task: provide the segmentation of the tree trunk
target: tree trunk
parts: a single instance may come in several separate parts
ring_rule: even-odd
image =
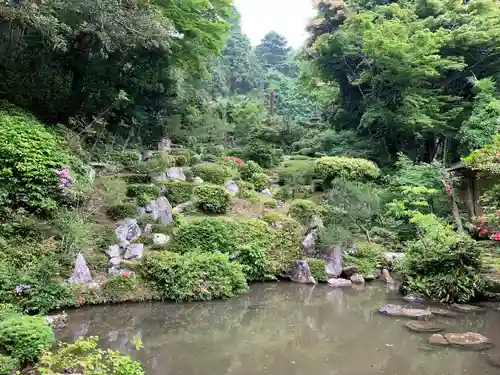
[[[444,177],[442,181],[444,188],[446,194],[450,203],[451,207],[452,215],[455,221],[457,228],[458,234],[465,234],[463,227],[458,208],[454,195],[453,184],[448,172],[445,172]]]

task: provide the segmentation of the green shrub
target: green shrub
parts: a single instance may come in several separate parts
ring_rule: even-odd
[[[175,166],[176,162],[175,156],[169,155],[165,153],[161,152],[156,154],[145,162],[136,163],[134,168],[134,172],[142,174],[151,174],[165,172],[169,168]]]
[[[229,253],[233,247],[234,238],[233,237],[233,228],[234,224],[228,220],[210,217],[203,217],[194,219],[186,222],[179,226],[174,232],[174,243],[177,251],[183,253],[195,250],[199,250],[205,252],[216,252]]]
[[[264,172],[263,168],[258,165],[258,164],[251,160],[249,161],[244,163],[240,173],[242,179],[247,181],[250,180],[253,175],[257,173],[262,173]]]
[[[112,276],[107,279],[102,285],[101,289],[108,299],[112,300],[113,299],[131,293],[135,290],[136,286],[136,279],[134,275],[124,276]]]
[[[171,226],[159,223],[156,223],[152,225],[152,233],[158,233],[167,234],[171,232],[172,231]],[[175,222],[175,217],[174,220]]]
[[[134,168],[140,160],[141,156],[139,152],[130,150],[126,151],[114,151],[110,152],[106,155],[106,159],[109,163],[122,166],[124,170],[130,171],[134,169]]]
[[[137,237],[136,243],[141,243],[145,245],[152,245],[154,242],[154,238],[152,233],[143,233],[138,239]]]
[[[86,257],[86,261],[87,265],[91,271],[100,271],[106,269],[108,265],[108,258],[106,254],[102,253],[94,253],[89,256]]]
[[[193,193],[194,184],[183,181],[172,180],[168,181],[164,184],[167,190],[167,196],[170,202],[174,204],[178,204],[186,202],[190,200]]]
[[[221,185],[229,178],[233,177],[234,173],[231,168],[218,164],[199,164],[192,167],[192,170],[195,176],[199,176],[205,182]]]
[[[150,215],[142,215],[136,219],[138,224],[141,228],[143,228],[148,224],[149,224],[153,225],[157,223],[157,221],[153,219]],[[115,237],[115,242],[113,243],[116,243],[116,234]]]
[[[314,172],[317,177],[328,183],[336,178],[347,180],[363,181],[369,179],[375,179],[379,177],[380,171],[376,164],[366,159],[337,156],[328,157],[323,157],[317,160],[314,165]]]
[[[193,182],[193,181],[196,176],[195,176],[193,171],[192,168],[188,167],[184,167],[186,168],[183,168],[183,172],[186,178],[186,182]]]
[[[32,212],[50,212],[56,209],[60,198],[59,177],[55,171],[71,164],[71,158],[57,137],[47,129],[33,117],[20,113],[10,114],[0,110],[0,209],[5,211],[22,207]]]
[[[264,214],[263,219],[265,221],[269,224],[271,224],[279,222],[283,219],[283,215],[281,213],[274,211],[269,211]]]
[[[343,261],[345,265],[351,266],[355,266],[358,273],[364,276],[373,275],[381,262],[384,249],[383,247],[377,244],[371,243],[358,243],[355,247],[356,249],[352,254],[348,253],[344,254]]]
[[[257,173],[253,174],[250,180],[250,181],[254,186],[256,190],[260,192],[261,191],[265,189],[269,186],[269,177],[264,173]]]
[[[122,179],[115,176],[104,176],[98,178],[95,183],[97,191],[102,195],[102,200],[104,204],[111,205],[118,204],[122,202],[126,197],[127,190],[127,186],[126,182]]]
[[[328,282],[325,267],[326,263],[324,260],[320,259],[309,258],[308,261],[309,268],[312,275],[318,283],[319,282]]]
[[[168,244],[154,244],[149,247],[149,250],[154,251],[167,251],[171,250],[171,246]]]
[[[116,244],[117,240],[115,231],[110,229],[108,229],[96,234],[97,238],[95,240],[96,245],[102,249],[107,249],[107,247]]]
[[[119,204],[111,206],[107,209],[107,215],[114,220],[119,220],[127,218],[132,218],[136,217],[138,212],[138,208],[136,204],[130,203],[126,203],[122,204]]]
[[[131,174],[123,177],[124,181],[128,184],[130,185],[139,184],[150,184],[151,182],[151,178],[149,175],[145,174]]]
[[[274,275],[272,275],[272,271],[270,263],[268,259],[267,250],[264,248],[254,243],[244,244],[236,247],[233,252],[232,257],[234,259],[241,265],[244,273],[248,281],[262,281],[272,279],[274,279]]]
[[[20,310],[14,305],[10,303],[0,303],[0,321],[1,321],[13,315],[20,315]]]
[[[203,156],[202,154],[201,160],[206,162],[215,163],[217,162],[219,158],[217,156],[210,154],[204,154]]]
[[[282,186],[274,195],[275,199],[283,201],[285,201],[291,198],[292,198],[293,194],[292,188],[289,186]]]
[[[229,298],[248,290],[241,264],[230,262],[227,255],[218,252],[208,253],[191,252],[184,255],[168,252],[155,252],[146,254],[141,260],[141,273],[145,279],[151,282],[159,293],[165,298],[177,301],[208,300],[214,299]]]
[[[247,144],[244,149],[244,159],[254,161],[264,168],[271,168],[279,163],[280,159],[280,156],[277,151],[272,148],[272,146],[266,143],[259,140],[250,140]]]
[[[228,190],[224,187],[216,185],[201,185],[194,188],[194,193],[196,200],[196,205],[205,212],[221,214],[226,213],[230,207],[232,202],[232,197]]]
[[[314,159],[307,158],[302,160],[293,159],[284,161],[276,170],[278,177],[278,183],[281,185],[310,185],[314,177]]]
[[[129,355],[123,355],[117,350],[103,350],[98,347],[98,337],[88,337],[86,338],[80,338],[75,342],[70,344],[64,343],[60,343],[56,351],[44,351],[36,368],[40,374],[47,374],[76,373],[84,368],[85,375],[145,375],[139,362],[132,360]],[[141,343],[135,343],[138,349]]]
[[[227,156],[231,156],[236,157],[241,159],[245,156],[244,155],[243,149],[239,148],[234,148],[227,150],[228,151],[224,154]]]
[[[312,201],[304,199],[297,199],[291,202],[288,214],[302,224],[306,224],[310,220],[312,216],[317,215],[321,212],[321,207]]]
[[[189,164],[189,158],[184,155],[177,155],[175,158],[175,165],[179,167],[188,166]]]
[[[19,360],[16,359],[9,356],[7,356],[0,354],[0,375],[8,375],[13,373],[15,371],[12,371],[16,369],[20,366]]]
[[[127,196],[132,197],[141,197],[146,196],[151,198],[152,200],[160,195],[160,189],[158,186],[151,184],[132,184],[134,185],[129,185],[127,188]]]
[[[482,273],[482,251],[475,241],[464,235],[459,235],[447,224],[432,214],[423,214],[419,212],[413,212],[411,221],[417,228],[419,232],[419,238],[405,243],[406,252],[403,260],[396,265],[396,271],[402,278],[401,290],[406,293],[419,293],[436,300],[449,303],[451,302],[466,303],[481,293],[485,285]]]
[[[0,348],[5,354],[19,360],[23,364],[36,361],[43,350],[48,348],[53,344],[55,339],[51,328],[46,325],[43,317],[21,316],[12,316],[0,322]]]
[[[238,191],[237,196],[243,199],[247,199],[251,197],[253,195],[255,195],[255,188],[253,184],[249,182],[245,181],[238,181],[238,186],[239,190]]]

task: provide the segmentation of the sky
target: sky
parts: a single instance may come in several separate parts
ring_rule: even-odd
[[[292,47],[296,48],[300,46],[307,36],[305,28],[309,22],[314,16],[314,10],[312,4],[312,0],[233,0],[242,18],[242,27],[243,31],[250,39],[252,44],[257,45],[266,33],[273,30],[285,36]]]

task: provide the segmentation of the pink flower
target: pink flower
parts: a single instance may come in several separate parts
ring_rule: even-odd
[[[488,232],[488,230],[486,229],[482,229],[479,231],[479,235],[486,235]]]
[[[491,235],[490,238],[491,239],[496,241],[500,241],[500,233],[495,233]]]

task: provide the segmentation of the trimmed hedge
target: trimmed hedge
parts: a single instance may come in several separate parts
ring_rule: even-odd
[[[369,179],[377,179],[380,175],[380,170],[376,164],[366,159],[358,158],[335,156],[332,157],[328,156],[319,159],[315,162],[314,169],[315,176],[321,179],[325,182],[328,182],[336,178],[339,178],[349,180],[363,181]]]
[[[258,173],[262,173],[264,172],[263,168],[259,166],[256,162],[255,162],[251,160],[249,161],[244,163],[243,167],[241,169],[240,175],[243,180],[250,180],[254,174]]]
[[[194,189],[194,185],[191,183],[183,181],[172,180],[164,182],[164,185],[167,190],[167,196],[170,202],[174,204],[178,204],[186,202],[190,200],[193,194]]]
[[[270,181],[268,176],[264,173],[256,173],[254,174],[253,174],[250,180],[250,181],[254,186],[256,191],[261,191],[267,188],[268,188],[269,184]]]
[[[217,164],[199,164],[192,167],[192,171],[194,175],[200,177],[205,182],[221,185],[228,179],[234,176],[234,172],[228,167],[223,165]]]
[[[288,214],[302,224],[306,224],[310,220],[312,216],[317,215],[321,213],[321,206],[317,205],[317,204],[310,200],[304,199],[297,199],[291,202]]]
[[[126,203],[122,204],[119,204],[111,206],[107,209],[107,215],[114,220],[119,220],[129,218],[133,218],[137,216],[138,212],[138,208],[136,204],[130,203]]]
[[[160,188],[158,186],[151,184],[132,184],[127,186],[127,196],[132,197],[145,197],[143,196],[149,197],[153,199],[159,196],[160,192]]]
[[[206,212],[213,213],[222,214],[227,212],[230,207],[232,202],[232,198],[230,192],[224,187],[216,185],[203,185],[195,187],[194,192],[197,207]]]
[[[176,250],[181,253],[184,253],[195,250],[199,250],[205,252],[212,252],[216,251],[224,253],[230,253],[234,245],[234,225],[232,221],[218,218],[208,217],[194,219],[183,223],[174,232],[174,245]]]

